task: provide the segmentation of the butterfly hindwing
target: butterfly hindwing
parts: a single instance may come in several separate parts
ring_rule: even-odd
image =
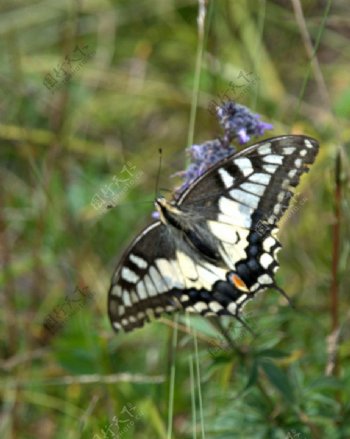
[[[277,253],[281,247],[276,236],[278,229],[276,224],[286,210],[302,175],[314,160],[318,150],[317,141],[304,136],[282,136],[263,141],[225,159],[215,165],[199,178],[184,192],[175,205],[163,202],[163,222],[152,223],[136,238],[125,254],[114,275],[109,295],[109,315],[114,328],[129,330],[141,326],[153,316],[157,317],[163,312],[171,312],[182,308],[205,315],[212,314],[238,316],[242,307],[254,294],[274,285],[274,273],[278,270]]]
[[[127,331],[141,326],[152,317],[159,317],[162,312],[170,313],[178,309],[185,309],[205,315],[209,313],[214,314],[223,307],[208,293],[214,283],[220,279],[225,282],[226,270],[206,261],[195,253],[186,242],[179,242],[175,245],[176,239],[163,224],[157,222],[152,224],[142,231],[126,252],[113,277],[108,299],[109,316],[114,328],[118,330],[122,328]]]
[[[171,244],[169,243],[167,259],[163,258],[157,258],[161,250],[160,243],[165,247],[164,236],[164,225],[156,221],[141,232],[125,253],[113,276],[112,283],[109,293],[108,307],[110,319],[114,328],[118,330],[122,328],[129,330],[143,325],[144,321],[149,321],[149,318],[162,312],[172,310],[171,304],[167,302],[165,292],[172,289],[168,279],[171,273],[169,269],[172,265],[172,258],[173,254]],[[180,288],[184,286],[176,273],[172,276]],[[155,259],[159,259],[157,266],[155,264]],[[161,274],[166,271],[166,276]]]

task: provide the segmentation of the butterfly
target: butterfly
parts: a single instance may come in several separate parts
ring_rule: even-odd
[[[111,323],[115,330],[130,331],[163,314],[183,310],[207,316],[214,315],[220,316],[229,315],[239,318],[244,305],[258,293],[272,287],[284,293],[275,283],[274,276],[279,267],[276,254],[282,248],[277,236],[278,222],[285,212],[302,175],[314,161],[319,149],[316,139],[300,135],[285,135],[265,140],[227,157],[214,165],[192,183],[176,200],[168,201],[160,196],[154,201],[160,219],[147,226],[134,240],[122,257],[113,275],[108,297],[108,310]]]

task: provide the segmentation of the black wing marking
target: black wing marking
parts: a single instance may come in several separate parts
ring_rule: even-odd
[[[278,230],[277,223],[286,211],[301,176],[313,162],[318,151],[318,142],[310,137],[293,135],[277,137],[265,140],[225,159],[215,165],[186,191],[179,200],[180,208],[194,210],[201,213],[209,230],[220,242],[219,251],[228,268],[238,275],[248,288],[250,293],[262,291],[268,286],[275,286],[274,275],[278,268],[277,254],[281,247],[276,237]]]
[[[205,315],[214,314],[223,315],[228,314],[237,316],[243,305],[258,292],[274,285],[274,274],[278,268],[276,255],[281,246],[276,237],[278,229],[276,224],[286,209],[302,174],[314,160],[318,150],[318,143],[313,139],[303,136],[283,136],[263,141],[223,160],[194,182],[178,201],[179,208],[188,212],[195,212],[193,223],[190,228],[190,234],[156,222],[147,227],[135,240],[124,255],[114,275],[109,293],[109,316],[114,328],[128,331],[141,326],[153,316],[158,317],[163,312],[171,312],[182,308]],[[218,253],[220,257],[210,261],[209,255]],[[214,243],[217,247],[217,253],[212,251]]]
[[[124,254],[113,276],[108,298],[108,311],[111,322],[115,330],[123,328],[127,331],[140,326],[151,317],[159,315],[163,311],[171,311],[175,308],[162,292],[168,291],[171,286],[162,274],[165,268],[159,270],[154,264],[158,254],[161,265],[163,262],[160,256],[163,250],[165,262],[166,232],[165,227],[159,221],[150,225],[139,234]],[[171,258],[174,254],[173,243],[168,242],[168,259],[166,263],[168,270],[166,276],[170,276]],[[173,278],[181,289],[184,285],[175,273]]]
[[[157,222],[152,224],[143,230],[125,253],[113,276],[108,299],[109,316],[113,327],[117,331],[123,328],[126,332],[141,326],[152,317],[158,317],[164,312],[170,313],[178,309],[184,309],[204,315],[221,313],[228,314],[227,308],[232,300],[227,300],[221,305],[210,292],[213,284],[219,280],[225,283],[227,270],[210,263],[194,252],[181,236],[174,236],[175,231],[171,231],[163,224]]]
[[[301,175],[308,170],[308,165],[312,164],[318,151],[318,142],[310,137],[299,135],[290,135],[271,138],[247,148],[226,158],[215,165],[206,173],[200,177],[183,193],[178,202],[184,210],[188,205],[191,209],[209,209],[213,206],[217,206],[222,195],[229,194],[228,198],[239,204],[244,216],[246,212],[257,212],[272,225],[276,224],[285,211],[280,207],[287,207],[293,194],[293,189],[298,185]],[[233,195],[228,193],[233,190]]]

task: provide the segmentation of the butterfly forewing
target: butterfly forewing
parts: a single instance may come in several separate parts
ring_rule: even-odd
[[[245,302],[256,293],[274,285],[274,274],[278,267],[276,255],[281,246],[276,237],[278,221],[286,210],[300,177],[314,160],[318,150],[318,143],[313,139],[303,136],[281,136],[263,141],[225,159],[214,166],[193,183],[177,201],[181,222],[153,223],[138,236],[123,257],[114,275],[109,295],[109,315],[114,328],[129,330],[141,326],[153,316],[158,317],[163,311],[170,312],[182,308],[205,315],[214,314],[222,315],[229,314],[237,316]]]
[[[179,202],[183,207],[190,206],[202,209],[214,205],[218,206],[224,196],[239,206],[238,212],[230,211],[231,216],[236,216],[244,222],[244,227],[251,227],[255,220],[260,215],[262,219],[271,224],[275,224],[281,217],[291,198],[293,189],[298,185],[301,174],[308,170],[308,165],[312,164],[318,151],[318,144],[316,140],[305,136],[279,136],[259,143],[228,157],[216,165],[198,179],[180,197]],[[250,214],[255,212],[255,218]],[[234,204],[228,204],[232,208]]]

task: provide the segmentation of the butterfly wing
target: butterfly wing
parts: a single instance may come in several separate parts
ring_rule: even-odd
[[[318,141],[305,136],[290,135],[272,138],[252,146],[223,160],[198,179],[182,196],[179,200],[182,209],[196,210],[205,220],[205,225],[209,234],[216,237],[221,258],[227,265],[229,272],[238,285],[242,280],[242,294],[238,300],[240,306],[255,293],[264,290],[268,286],[275,286],[273,274],[278,270],[277,253],[281,247],[276,236],[278,230],[277,223],[286,211],[302,174],[308,171],[308,166],[312,164],[318,151]]]
[[[165,267],[161,265],[167,264],[167,268],[172,265],[171,258],[173,251],[173,244],[168,242],[166,238],[166,227],[159,221],[150,225],[140,233],[124,254],[113,276],[108,298],[108,309],[110,320],[115,330],[123,329],[128,331],[141,326],[153,315],[157,316],[160,312],[173,310],[171,303],[167,301],[167,297],[162,293],[169,290],[169,285],[162,274]],[[165,260],[166,246],[168,250],[169,260]],[[154,264],[156,260],[162,268],[160,272],[158,267]],[[180,282],[175,275],[174,281]]]
[[[205,315],[212,314],[223,315],[228,314],[237,316],[244,303],[256,293],[274,285],[274,274],[278,267],[276,255],[281,246],[276,237],[277,228],[276,224],[285,211],[302,174],[313,161],[319,147],[315,140],[302,136],[282,136],[261,142],[227,158],[217,164],[191,185],[178,201],[179,208],[188,215],[188,226],[185,231],[156,222],[144,229],[125,253],[114,274],[109,294],[109,316],[114,328],[128,331],[141,326],[151,317],[183,308]]]
[[[202,294],[209,304],[211,286],[219,279],[225,280],[226,270],[206,261],[191,248],[183,239],[180,231],[172,231],[160,222],[155,222],[143,230],[137,237],[124,254],[114,274],[108,296],[108,308],[110,320],[116,332],[121,329],[128,331],[141,326],[153,317],[158,317],[164,312],[170,313],[177,309],[185,308],[191,311],[205,314],[209,313],[214,314],[218,310],[214,300],[211,304],[213,310],[199,300]]]

